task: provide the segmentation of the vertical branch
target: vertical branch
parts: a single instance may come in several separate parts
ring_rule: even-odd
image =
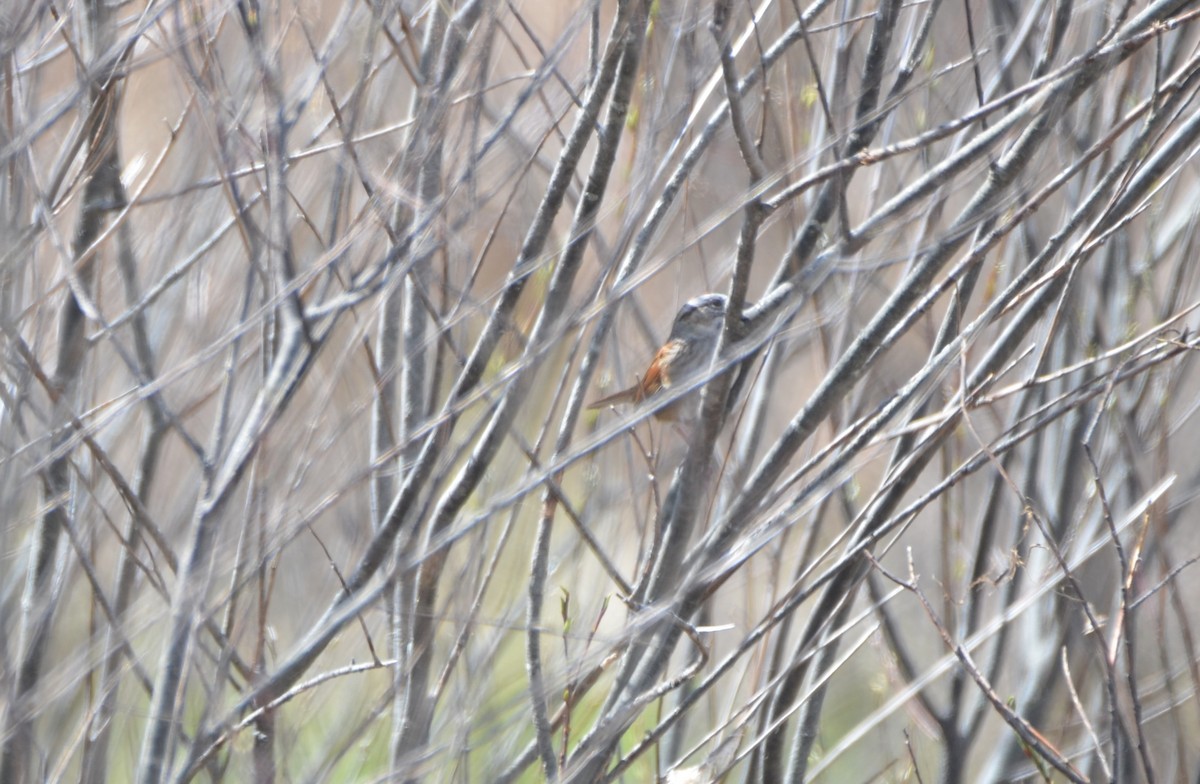
[[[107,765],[113,718],[117,705],[120,669],[125,653],[125,647],[116,643],[124,633],[114,625],[105,633],[99,691],[100,697],[85,744],[82,780],[86,784],[101,784],[108,780]],[[166,404],[158,393],[152,393],[144,406],[148,420],[140,451],[138,469],[133,482],[133,491],[144,504],[155,485],[162,459],[162,451],[171,423],[164,411]],[[143,537],[141,516],[130,514],[116,570],[113,610],[116,621],[122,620],[133,598],[138,567],[137,556]],[[127,219],[118,226],[117,245],[117,260],[128,306],[133,309],[141,297],[131,228]],[[157,365],[144,312],[137,309],[130,323],[139,375],[143,384],[152,384],[157,374]],[[117,203],[124,207],[129,206],[124,187],[117,179]]]
[[[253,51],[267,106],[267,177],[269,204],[267,246],[271,261],[269,268],[275,315],[274,345],[266,379],[220,465],[210,472],[195,512],[173,591],[170,616],[141,749],[137,780],[143,784],[161,781],[170,769],[182,700],[185,695],[185,674],[205,592],[205,580],[225,508],[268,429],[289,402],[312,359],[312,342],[294,281],[296,274],[288,223],[287,151],[289,130],[295,119],[288,115],[276,63],[268,56],[257,2],[248,0],[239,5],[244,30]],[[224,428],[218,417],[218,429]]]
[[[896,25],[900,4],[894,0],[886,0],[877,7],[868,51],[864,64],[863,83],[856,109],[855,124],[841,151],[840,157],[848,158],[857,154],[871,142],[882,121],[882,115],[876,112],[886,67],[886,63]],[[844,190],[849,185],[849,177],[837,176],[823,186],[805,223],[796,236],[776,278],[776,283],[795,277],[800,273],[817,247],[825,225],[832,217],[836,208],[842,203]],[[892,92],[904,89],[903,77],[907,75],[902,71]],[[806,30],[801,18],[802,32]],[[930,9],[931,16],[937,9]]]
[[[57,358],[52,381],[55,429],[51,445],[54,456],[41,472],[44,511],[32,536],[32,547],[27,567],[13,667],[16,679],[0,735],[0,782],[32,781],[38,774],[31,768],[34,749],[33,720],[36,713],[36,690],[39,683],[60,590],[54,575],[61,535],[72,513],[71,486],[72,461],[70,423],[88,348],[85,332],[86,317],[79,298],[88,297],[95,275],[96,255],[85,255],[102,232],[107,215],[120,209],[120,170],[117,125],[120,97],[117,69],[119,62],[112,49],[114,34],[105,0],[92,0],[83,7],[86,29],[80,32],[89,45],[90,61],[78,63],[87,96],[85,167],[86,176],[81,208],[72,245],[73,258],[65,260],[70,288],[60,313]]]
[[[415,197],[417,205],[409,232],[429,233],[416,241],[410,271],[403,284],[403,363],[401,367],[399,441],[401,445],[399,456],[406,466],[417,457],[421,445],[416,435],[427,413],[427,323],[426,303],[430,297],[431,262],[441,244],[437,216],[441,201],[443,145],[448,128],[449,91],[457,72],[466,38],[483,10],[483,3],[470,2],[450,21],[439,6],[432,10],[423,44],[420,71],[425,83],[419,86],[413,109],[416,126],[409,153],[417,187]],[[395,581],[393,601],[395,653],[400,666],[396,667],[392,738],[392,769],[399,772],[406,761],[412,702],[424,699],[418,692],[425,684],[413,684],[414,656],[419,656],[417,645],[429,645],[416,639],[416,593],[415,574],[404,570]],[[397,545],[396,558],[401,561],[408,556]]]
[[[372,465],[376,467],[372,480],[373,524],[382,525],[385,506],[396,492],[391,468],[409,464],[420,444],[413,439],[419,418],[424,412],[425,339],[427,318],[420,298],[427,290],[433,239],[416,243],[421,258],[415,259],[407,276],[385,288],[380,316],[377,352],[380,379],[373,407]],[[400,198],[397,203],[395,223],[410,233],[418,228],[417,216],[428,217],[436,197],[439,156],[432,148],[438,143],[429,137],[440,130],[436,118],[430,118],[438,102],[435,94],[444,88],[437,81],[436,66],[448,23],[445,8],[439,3],[430,7],[418,67],[419,82],[414,84],[409,113],[416,123],[400,170]],[[413,581],[405,574],[394,581],[389,614],[392,625],[390,637],[397,665],[394,671],[392,769],[397,770],[400,761],[398,754],[405,700],[409,699],[408,680],[411,670]],[[395,417],[397,390],[400,394],[400,417]],[[397,362],[402,347],[405,362]],[[397,371],[400,375],[400,390],[395,383]],[[408,199],[416,203],[417,210],[411,208]],[[394,455],[398,442],[403,447]],[[403,557],[397,548],[396,559]],[[423,201],[427,191],[431,199]]]
[[[611,40],[620,50],[619,66],[615,69],[612,96],[600,133],[599,145],[571,225],[568,242],[555,268],[546,296],[515,375],[467,462],[435,507],[430,525],[424,535],[422,553],[428,552],[421,566],[416,617],[420,657],[414,665],[414,679],[419,685],[430,665],[432,620],[442,568],[447,556],[446,547],[437,541],[464,506],[510,429],[522,403],[528,398],[543,346],[556,337],[614,167],[636,81],[647,20],[647,5],[637,0],[622,2]],[[410,713],[413,738],[409,747],[414,749],[426,741],[429,715]],[[539,742],[547,775],[555,777],[557,768],[547,734],[548,728],[544,721]],[[536,612],[531,608],[526,654],[538,644]],[[549,520],[543,519],[544,536],[540,536],[535,549],[542,554],[547,545]],[[533,674],[540,672],[535,658],[532,667]],[[535,700],[541,700],[542,690],[537,690]],[[417,703],[414,710],[429,710]]]
[[[674,474],[661,513],[662,545],[658,547],[642,603],[659,609],[675,602],[685,552],[694,532],[714,460],[716,439],[729,411],[728,401],[735,375],[733,368],[717,375],[702,389],[699,420],[689,425],[687,455]],[[572,755],[573,776],[586,782],[599,776],[607,765],[617,740],[636,716],[637,708],[665,669],[687,616],[668,611],[660,622],[649,624],[644,631],[633,633],[622,661],[622,666],[595,728]],[[745,336],[743,310],[754,260],[759,228],[766,214],[756,196],[748,196],[745,201],[735,263],[721,335],[711,361],[716,368],[724,366],[736,343]],[[711,28],[720,50],[723,81],[735,138],[748,174],[748,193],[754,194],[767,169],[749,129],[729,40],[730,3],[717,0],[714,4]]]

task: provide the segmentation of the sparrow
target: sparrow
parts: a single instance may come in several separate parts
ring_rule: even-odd
[[[709,366],[717,347],[722,329],[727,302],[725,294],[709,293],[692,298],[680,308],[674,320],[667,340],[657,352],[639,382],[626,389],[604,397],[589,404],[588,409],[596,409],[620,403],[639,403],[669,389],[674,385],[690,381]],[[677,421],[693,419],[697,415],[698,395],[689,395],[653,412],[659,421]]]

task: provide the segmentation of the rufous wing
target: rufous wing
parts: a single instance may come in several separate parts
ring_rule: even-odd
[[[677,341],[670,341],[659,349],[640,382],[633,386],[595,401],[588,405],[589,410],[621,403],[637,403],[657,393],[671,384],[668,369],[682,348]]]
[[[642,380],[641,386],[644,398],[653,395],[670,386],[671,382],[669,371],[671,364],[679,352],[679,347],[675,341],[670,341],[659,349],[649,366]]]

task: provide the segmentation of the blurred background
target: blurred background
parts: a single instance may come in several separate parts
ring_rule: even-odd
[[[1196,350],[1200,21],[1189,3],[609,0],[590,2],[347,0],[29,0],[0,8],[0,781],[398,781],[945,782],[1200,781],[1200,557]],[[667,423],[652,415],[667,398],[592,410],[586,404],[639,381],[686,300],[707,291],[728,294],[734,315],[710,368],[690,383],[705,404],[698,419]]]

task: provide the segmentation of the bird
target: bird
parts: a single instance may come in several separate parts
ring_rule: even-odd
[[[592,402],[587,408],[596,409],[622,403],[638,403],[651,398],[674,386],[691,380],[709,366],[719,342],[728,301],[724,294],[709,293],[692,298],[682,306],[675,317],[667,340],[658,350],[638,382],[630,387]],[[697,414],[698,396],[689,395],[655,411],[654,415],[657,420],[673,422],[694,419]]]

